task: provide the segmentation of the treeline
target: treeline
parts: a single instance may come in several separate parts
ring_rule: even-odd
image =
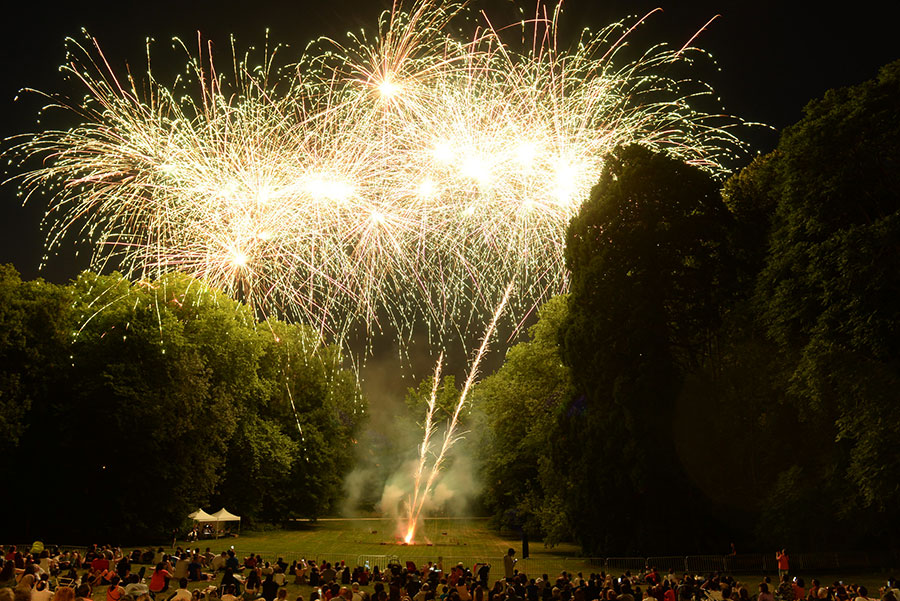
[[[753,161],[721,186],[701,171],[637,147],[622,148],[609,158],[601,180],[567,231],[567,263],[572,273],[571,294],[546,303],[528,341],[513,347],[502,368],[477,389],[490,425],[490,449],[485,453],[486,501],[499,522],[551,542],[574,538],[587,553],[604,555],[727,552],[731,541],[742,551],[788,547],[799,551],[896,546],[900,527],[900,61],[884,67],[876,79],[851,88],[834,90],[806,106],[804,119],[783,132],[775,151]]]
[[[102,276],[86,272],[66,287],[38,281],[23,281],[11,266],[0,266],[0,461],[5,537],[10,540],[30,540],[44,536],[68,542],[163,540],[185,524],[187,514],[201,506],[212,512],[223,505],[251,523],[279,523],[290,517],[316,517],[332,510],[341,492],[342,478],[353,462],[352,441],[366,408],[353,373],[342,368],[339,349],[320,345],[317,333],[308,327],[271,320],[258,323],[250,309],[185,276],[169,275],[157,281],[130,283],[116,275]]]

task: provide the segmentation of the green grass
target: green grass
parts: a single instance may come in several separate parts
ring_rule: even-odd
[[[521,541],[517,538],[489,529],[486,520],[476,519],[467,520],[434,518],[425,520],[415,537],[415,545],[398,544],[397,524],[394,520],[376,519],[354,520],[324,520],[313,523],[299,522],[296,530],[283,530],[259,533],[247,532],[236,538],[194,542],[191,546],[211,547],[215,551],[220,551],[232,545],[239,554],[258,553],[268,559],[279,554],[290,560],[301,557],[314,557],[318,555],[347,554],[348,558],[360,555],[391,555],[425,557],[495,557],[499,560],[509,547],[520,549]],[[566,545],[550,550],[544,549],[542,544],[532,545],[532,555],[546,557],[563,557],[578,554],[576,545]]]

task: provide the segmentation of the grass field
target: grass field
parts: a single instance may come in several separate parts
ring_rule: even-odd
[[[394,520],[374,519],[333,519],[314,522],[297,522],[297,530],[284,530],[259,533],[245,532],[239,537],[214,541],[198,541],[201,547],[209,546],[216,552],[233,545],[238,554],[258,553],[267,558],[276,558],[281,555],[290,561],[297,558],[345,554],[350,558],[360,555],[391,555],[434,558],[441,557],[493,557],[498,561],[510,546],[521,552],[521,540],[488,528],[486,519],[427,518],[416,533],[414,545],[398,544],[397,524]],[[570,544],[547,550],[540,544],[531,545],[531,555],[546,559],[577,555],[577,547]]]

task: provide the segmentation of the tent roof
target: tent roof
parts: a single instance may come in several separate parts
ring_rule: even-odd
[[[199,509],[191,514],[187,517],[194,521],[203,522],[215,522],[216,518],[202,510],[203,509]]]
[[[215,513],[211,516],[214,520],[222,522],[223,521],[239,521],[241,520],[240,516],[235,515],[229,512],[223,507],[222,509]]]

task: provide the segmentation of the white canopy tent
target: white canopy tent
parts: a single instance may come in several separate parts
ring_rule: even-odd
[[[239,531],[240,528],[241,517],[228,512],[224,507],[214,514],[210,514],[201,509],[189,514],[188,518],[202,525],[206,524],[211,525],[211,529],[215,531],[216,539],[225,531],[221,525],[230,522],[238,522]]]
[[[228,512],[224,507],[215,513],[211,517],[217,522],[231,522],[235,521],[239,522],[241,521],[241,517]]]
[[[204,523],[214,523],[217,521],[214,517],[203,510],[199,509],[191,514],[189,514],[188,518],[195,522]]]
[[[228,512],[224,507],[210,517],[216,520],[217,528],[217,533],[224,531],[221,524],[229,522],[238,522],[238,531],[240,532],[241,517]]]

